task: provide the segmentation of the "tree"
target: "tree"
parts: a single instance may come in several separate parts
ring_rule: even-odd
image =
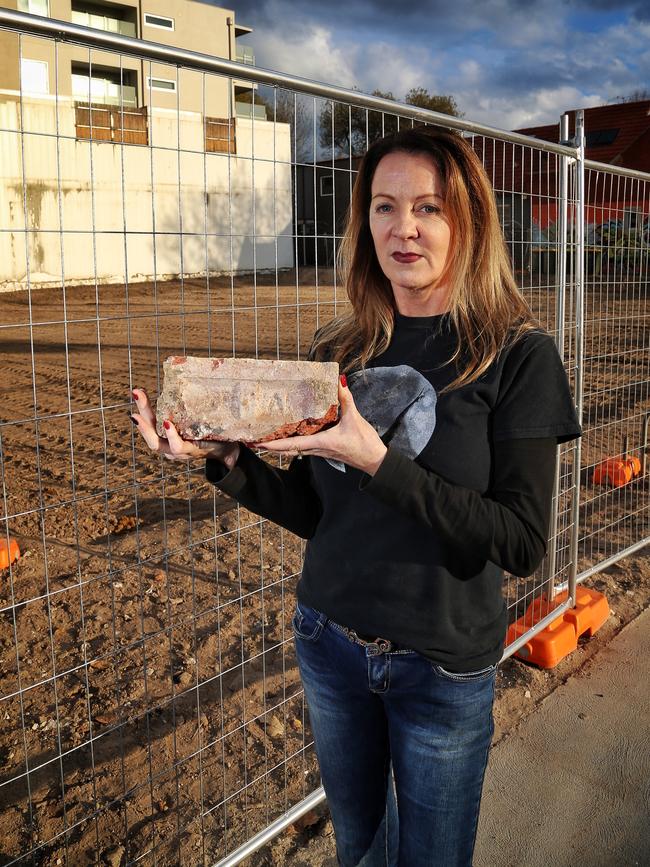
[[[335,151],[357,156],[365,152],[368,144],[385,134],[397,130],[397,116],[337,102],[328,102],[321,113],[319,121],[319,140],[321,147],[331,149],[333,145]],[[386,92],[376,89],[371,95],[394,101],[396,97],[390,92]]]
[[[291,146],[294,162],[311,161],[313,152],[313,116],[312,99],[303,95],[276,88],[274,100],[270,104],[268,115],[271,121],[274,117],[274,109],[276,122],[289,124],[291,128]]]
[[[431,94],[424,88],[418,87],[410,89],[405,98],[405,102],[416,107],[422,108],[457,117],[463,117],[463,113],[459,111],[458,106],[453,96],[449,95],[437,95]]]
[[[319,142],[322,147],[331,151],[332,145],[337,155],[359,156],[364,153],[368,145],[384,135],[394,132],[411,121],[403,120],[400,125],[399,113],[395,114],[367,109],[336,102],[329,102],[321,113],[319,121]],[[455,100],[451,95],[432,95],[424,88],[412,88],[405,97],[405,102],[418,107],[456,116],[462,116]],[[374,90],[372,95],[395,101],[393,93]]]

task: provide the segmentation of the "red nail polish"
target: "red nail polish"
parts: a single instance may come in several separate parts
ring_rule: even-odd
[[[171,426],[170,422],[166,420],[164,421],[163,422],[163,427],[167,430],[169,430]]]
[[[347,378],[345,374],[341,374],[340,376],[340,380],[341,384],[344,388],[347,387]]]
[[[138,400],[138,396],[135,391],[132,391],[132,395],[133,399],[137,401]]]

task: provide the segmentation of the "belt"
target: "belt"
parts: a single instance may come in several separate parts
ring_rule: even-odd
[[[329,623],[344,634],[351,641],[365,647],[376,645],[380,653],[386,653],[405,648],[387,639],[380,637],[373,638],[368,635],[362,635],[329,619]]]

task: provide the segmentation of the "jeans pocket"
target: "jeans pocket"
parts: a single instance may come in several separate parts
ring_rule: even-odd
[[[292,625],[294,633],[297,637],[306,641],[314,642],[318,640],[322,632],[326,618],[323,614],[307,606],[296,603],[296,609],[292,621]]]
[[[434,662],[433,667],[435,672],[440,676],[445,679],[460,683],[474,683],[486,680],[493,676],[497,668],[496,664],[491,665],[480,670],[468,672],[450,672]]]

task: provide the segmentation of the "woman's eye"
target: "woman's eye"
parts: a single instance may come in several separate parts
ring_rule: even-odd
[[[377,206],[377,212],[380,213],[386,213],[390,212],[391,208],[391,205],[387,203],[382,203]]]
[[[428,214],[437,214],[441,212],[441,209],[435,205],[426,204],[421,207],[421,210]]]

